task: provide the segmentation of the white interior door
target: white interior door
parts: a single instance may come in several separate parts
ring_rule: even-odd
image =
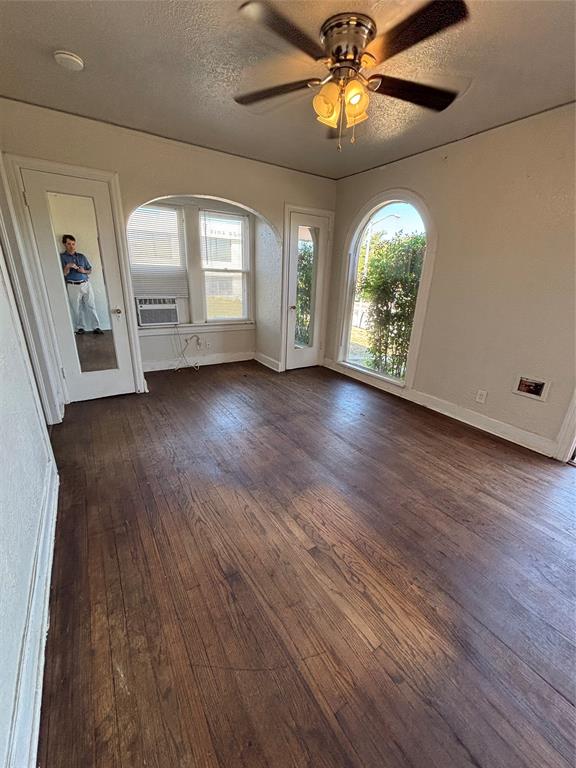
[[[325,274],[329,229],[329,218],[293,211],[290,215],[288,293],[287,344],[286,365],[288,369],[317,365],[322,362],[323,350],[322,332],[323,328],[323,309]]]
[[[30,279],[43,279],[47,290],[68,396],[72,402],[136,391],[135,386],[109,188],[105,182],[37,171],[21,169],[33,229],[41,262],[42,275],[30,275]],[[94,313],[84,298],[76,304],[75,323],[70,304],[74,299],[74,290],[69,291],[64,278],[60,255],[65,249],[61,242],[62,234],[73,234],[76,239],[76,251],[85,255],[92,267],[89,281]],[[80,325],[85,333],[75,333]],[[103,333],[94,333],[94,327],[98,327]]]

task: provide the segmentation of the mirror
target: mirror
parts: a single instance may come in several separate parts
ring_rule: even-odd
[[[50,192],[47,196],[53,232],[55,237],[60,269],[65,287],[72,327],[81,371],[86,372],[114,369],[118,367],[104,272],[99,245],[97,223],[93,198]],[[67,234],[66,242],[62,242]]]

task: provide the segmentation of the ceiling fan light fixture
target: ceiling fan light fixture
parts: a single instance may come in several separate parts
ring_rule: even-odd
[[[366,111],[360,114],[354,115],[350,115],[346,109],[346,128],[350,128],[357,125],[362,122],[368,119],[368,115]]]
[[[338,119],[340,108],[340,90],[337,84],[333,82],[329,82],[323,86],[313,99],[313,107],[320,122],[324,122],[328,120]]]
[[[239,8],[243,15],[261,24],[293,46],[327,67],[329,74],[323,79],[315,78],[283,84],[235,97],[238,104],[249,104],[313,87],[322,87],[313,100],[313,106],[318,121],[332,128],[339,128],[338,150],[341,150],[342,131],[345,117],[347,128],[352,128],[351,144],[355,142],[354,126],[367,120],[371,94],[393,98],[439,112],[449,107],[457,96],[456,92],[386,75],[368,75],[362,70],[369,70],[458,24],[466,20],[469,14],[465,0],[429,0],[421,7],[417,7],[404,18],[378,35],[375,21],[362,13],[339,13],[327,19],[321,27],[319,44],[305,32],[275,9],[269,0],[245,0]]]
[[[350,110],[355,113],[361,114],[365,112],[369,104],[369,97],[366,88],[360,80],[356,79],[351,79],[346,85],[344,93],[344,99],[347,112]]]
[[[362,82],[357,79],[352,79],[347,84],[344,91],[344,99],[346,119],[346,127],[349,128],[359,124],[368,118],[367,109],[369,105],[369,97],[366,89]]]
[[[317,121],[331,128],[337,128],[338,126],[340,114],[340,108],[338,107],[331,118],[325,118],[317,115]]]

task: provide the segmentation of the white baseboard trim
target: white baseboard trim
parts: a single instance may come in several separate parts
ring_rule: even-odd
[[[575,443],[576,435],[576,391],[572,397],[569,407],[563,422],[557,438],[557,450],[553,457],[565,463],[570,460],[576,447]]]
[[[412,390],[409,394],[409,399],[412,401],[474,427],[549,457],[554,456],[557,449],[556,441],[484,415],[477,412],[416,390]]]
[[[197,363],[201,366],[225,363],[246,361],[254,359],[254,352],[239,352],[237,353],[216,353],[195,357],[190,354],[187,355],[188,363],[186,366],[181,358],[156,361],[149,361],[143,360],[143,368],[145,372],[165,370],[172,370],[187,367],[192,367]]]
[[[16,687],[8,743],[6,768],[33,768],[36,764],[40,719],[46,638],[49,624],[49,599],[58,498],[59,477],[53,460],[47,467],[44,496],[38,529],[31,580],[29,590],[27,613],[21,648]]]
[[[279,373],[282,370],[280,361],[258,352],[254,356],[255,360],[265,366]]]
[[[404,384],[399,383],[395,383],[383,377],[378,377],[364,372],[357,367],[325,358],[322,364],[325,367],[355,379],[378,389],[406,398],[407,396],[407,389]]]
[[[393,384],[376,378],[350,367],[326,358],[323,366],[335,371],[351,377],[369,385],[403,398],[450,417],[486,432],[550,457],[557,457],[558,449],[558,444],[556,440],[544,437],[450,402],[422,392]]]

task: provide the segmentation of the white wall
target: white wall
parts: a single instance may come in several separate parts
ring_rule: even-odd
[[[432,282],[413,390],[425,394],[424,404],[444,408],[450,413],[473,420],[478,416],[480,426],[491,428],[487,418],[543,438],[532,447],[545,446],[557,437],[575,387],[575,328],[574,111],[570,105],[337,182],[337,200],[334,266],[330,306],[328,357],[335,358],[338,344],[338,309],[348,239],[362,208],[373,198],[391,188],[407,188],[421,197],[430,211],[438,236]],[[545,404],[513,394],[511,390],[516,373],[553,380],[548,400]],[[477,389],[489,391],[485,406],[474,402]]]
[[[23,336],[10,289],[3,255],[0,249],[0,462],[2,476],[0,490],[0,765],[21,768],[35,764],[42,678],[44,641],[47,628],[47,604],[51,564],[57,481],[54,462],[24,346]]]
[[[278,279],[278,275],[282,276],[282,252],[275,234],[267,224],[257,218],[256,222],[254,243],[255,251],[255,306],[256,336],[255,345],[257,359],[272,368],[279,369],[282,357],[282,351],[278,342],[281,337],[282,279]]]
[[[244,326],[224,326],[221,330],[212,326],[210,330],[189,326],[140,329],[139,334],[144,371],[164,370],[198,365],[202,366],[207,365],[253,359],[255,355],[255,334],[253,324]]]
[[[125,220],[136,207],[157,197],[192,194],[221,198],[249,208],[263,216],[281,237],[283,227],[284,205],[288,203],[331,210],[335,207],[335,182],[327,179],[144,134],[139,132],[110,125],[0,98],[0,151],[102,170],[117,171],[119,176]],[[281,308],[279,304],[273,317],[267,313],[271,325],[261,331],[266,335],[266,349],[279,359],[281,350],[280,314]],[[282,283],[281,259],[275,259],[266,276],[271,287]]]

